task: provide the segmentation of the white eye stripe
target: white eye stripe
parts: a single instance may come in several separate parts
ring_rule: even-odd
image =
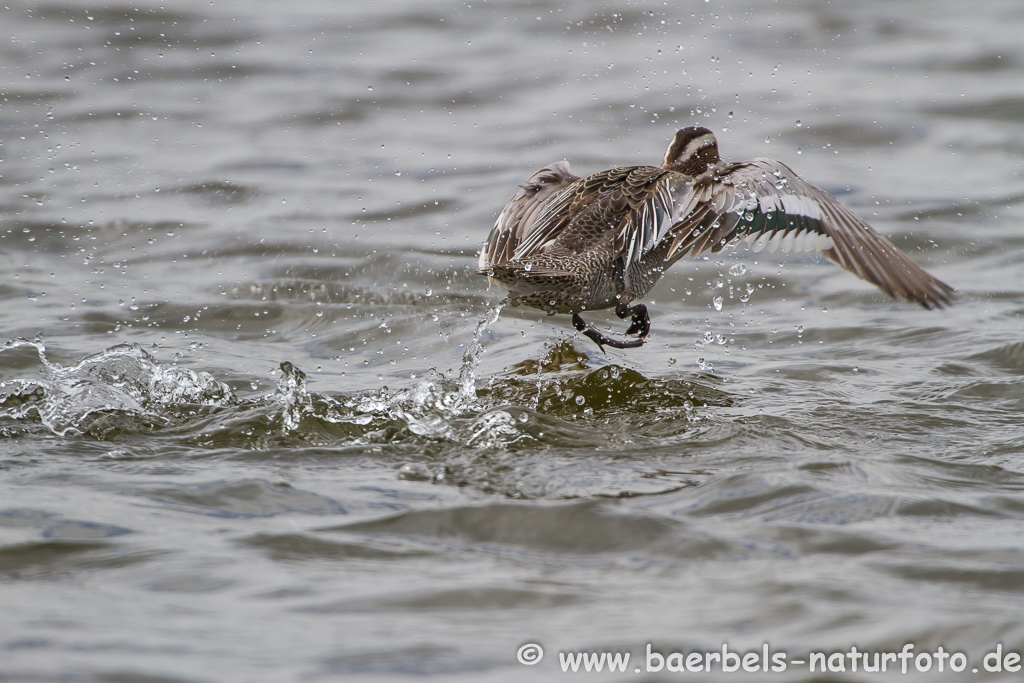
[[[717,145],[717,141],[714,135],[709,133],[691,140],[686,146],[681,158],[691,158],[701,149],[713,145]]]

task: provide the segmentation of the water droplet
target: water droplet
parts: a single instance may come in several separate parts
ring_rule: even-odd
[[[713,305],[716,310],[721,311],[723,307],[723,301],[724,301],[722,296],[718,296],[713,299]]]
[[[577,395],[574,400],[576,404],[582,406],[585,402],[585,397],[581,395]]]
[[[409,464],[404,464],[399,470],[398,475],[400,479],[411,481],[429,481],[433,478],[429,469],[423,463],[413,463]]]
[[[747,266],[738,263],[731,266],[728,271],[731,276],[738,277],[744,275],[747,271]]]

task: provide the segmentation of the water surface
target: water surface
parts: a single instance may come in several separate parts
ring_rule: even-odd
[[[0,53],[0,437],[0,679],[45,681],[542,680],[561,677],[557,652],[738,650],[867,651],[964,651],[974,667],[997,645],[1024,653],[1022,522],[1024,515],[1024,270],[1022,264],[1024,117],[1024,9],[1019,2],[665,3],[647,2],[101,3],[59,0],[0,9],[5,36]],[[935,313],[896,303],[821,258],[737,253],[678,263],[650,294],[653,333],[643,349],[601,353],[562,317],[498,305],[502,295],[471,274],[476,252],[505,201],[534,170],[564,157],[583,175],[623,164],[657,163],[676,128],[697,123],[715,129],[725,158],[775,157],[834,194],[961,295],[955,308]],[[521,644],[540,643],[548,655],[531,669],[515,661]],[[964,680],[964,674],[912,673],[907,679]],[[630,680],[673,680],[690,674],[629,674]],[[594,323],[622,331],[614,315],[595,313]],[[813,680],[796,666],[772,679]]]

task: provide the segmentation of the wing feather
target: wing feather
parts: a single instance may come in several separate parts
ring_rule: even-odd
[[[523,184],[502,210],[479,255],[478,265],[481,272],[493,265],[507,263],[523,242],[534,236],[539,227],[543,226],[542,220],[556,208],[565,206],[572,194],[564,191],[583,178],[573,174],[568,161],[559,161],[543,168],[531,176],[527,183]]]
[[[546,245],[559,237],[584,205],[594,200],[609,190],[617,189],[619,185],[634,167],[622,167],[613,169],[575,180],[563,189],[544,206],[543,210],[532,225],[530,232],[515,248],[509,260],[516,260],[531,256],[542,252]]]
[[[688,209],[669,231],[674,237],[666,259],[670,264],[687,253],[697,256],[707,251],[717,251],[736,238],[744,238],[752,251],[787,252],[815,249],[848,271],[877,286],[891,297],[913,301],[929,308],[940,308],[952,302],[953,288],[930,275],[912,261],[889,241],[860,219],[830,194],[806,181],[784,164],[760,157],[747,163],[720,163],[701,176],[695,178],[677,204]]]

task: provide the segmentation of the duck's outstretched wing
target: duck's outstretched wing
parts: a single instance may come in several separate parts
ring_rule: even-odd
[[[707,251],[717,252],[737,240],[743,240],[756,252],[817,250],[842,267],[878,287],[891,297],[915,302],[927,308],[941,308],[952,303],[954,289],[929,274],[827,192],[804,180],[784,164],[765,157],[748,162],[731,164],[721,163],[695,179],[676,195],[675,214],[677,221],[667,230],[658,230],[647,249],[665,239],[673,239],[665,261],[671,263],[687,254],[695,256]]]
[[[522,242],[530,236],[539,224],[538,220],[551,206],[562,191],[581,178],[572,172],[568,161],[563,160],[549,165],[535,173],[520,188],[502,210],[479,255],[478,264],[481,272],[490,266],[508,262]]]

